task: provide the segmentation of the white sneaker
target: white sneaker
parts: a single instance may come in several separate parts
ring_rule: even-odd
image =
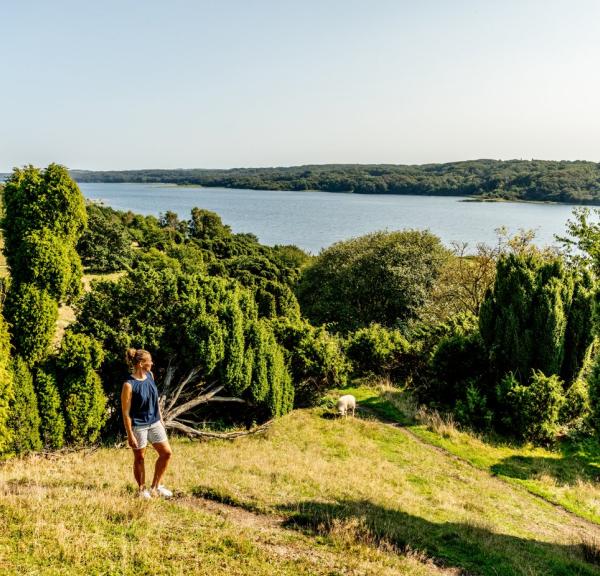
[[[169,498],[173,496],[173,493],[163,485],[158,485],[155,491],[159,494],[158,495],[164,498]]]
[[[147,489],[142,489],[144,490],[139,490],[139,498],[146,500],[152,499],[152,495],[150,491]]]

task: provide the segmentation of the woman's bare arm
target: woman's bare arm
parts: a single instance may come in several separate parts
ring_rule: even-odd
[[[128,438],[128,443],[131,448],[136,449],[138,448],[137,441],[133,432],[132,421],[129,413],[131,408],[132,388],[131,384],[128,381],[123,384],[121,395],[121,404],[123,420]]]

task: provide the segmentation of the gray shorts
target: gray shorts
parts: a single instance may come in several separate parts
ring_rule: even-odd
[[[135,426],[133,428],[133,432],[137,441],[138,449],[145,448],[149,442],[153,444],[164,442],[168,440],[165,428],[161,421],[159,421],[151,425]]]

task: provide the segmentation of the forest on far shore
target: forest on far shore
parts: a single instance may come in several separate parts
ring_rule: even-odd
[[[378,164],[374,165],[344,164],[309,165],[290,167],[215,169],[155,169],[116,171],[98,171],[72,170],[71,175],[77,182],[138,183],[164,183],[245,189],[288,190],[300,191],[311,190],[348,193],[467,196],[483,200],[545,201],[584,204],[600,204],[600,164],[586,161],[500,160],[482,159],[440,164],[408,165]]]

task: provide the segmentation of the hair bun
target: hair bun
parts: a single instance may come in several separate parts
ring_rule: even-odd
[[[135,358],[137,353],[137,349],[133,348],[129,348],[126,352],[126,360],[129,364],[133,362]]]

